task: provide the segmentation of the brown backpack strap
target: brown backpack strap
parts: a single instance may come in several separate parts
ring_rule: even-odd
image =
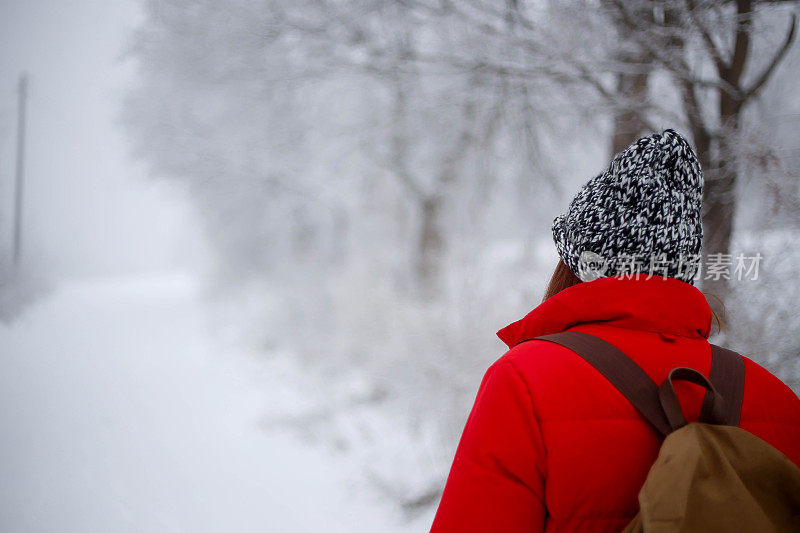
[[[712,355],[711,368],[709,374],[709,380],[724,399],[724,420],[727,425],[739,426],[744,388],[744,361],[741,355],[731,350],[711,344]],[[713,399],[712,391],[708,390],[705,396],[701,413],[701,419],[709,416],[711,411]]]
[[[606,341],[589,334],[578,332],[562,332],[525,340],[544,340],[564,346],[583,358],[608,379],[662,436],[667,436],[675,427],[669,420],[662,405],[663,392],[659,395],[659,387],[637,364],[621,351]],[[708,380],[713,387],[708,387],[699,419],[703,421],[712,421],[729,425],[739,426],[744,387],[744,362],[742,357],[736,352],[711,344],[712,356],[711,367]],[[715,396],[723,397],[715,402]],[[699,372],[691,371],[701,376]]]
[[[664,412],[659,399],[659,387],[637,364],[621,351],[606,341],[589,334],[578,332],[563,332],[537,337],[529,340],[544,340],[561,345],[573,351],[584,359],[608,379],[662,436],[666,437],[673,429]]]

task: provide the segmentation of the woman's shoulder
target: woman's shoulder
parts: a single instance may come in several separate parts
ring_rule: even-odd
[[[743,419],[760,420],[767,422],[796,424],[800,427],[800,400],[793,390],[777,376],[764,367],[747,356],[743,356],[745,367],[745,386],[742,415]]]
[[[614,394],[608,381],[582,358],[566,347],[545,340],[529,340],[518,344],[503,354],[492,366],[499,370],[513,371],[525,385],[535,405],[541,408],[540,414],[546,417],[551,407],[557,407],[557,412],[581,403],[588,409],[587,413],[594,410],[595,399],[602,399]]]
[[[582,361],[574,352],[563,346],[548,341],[535,339],[522,342],[509,349],[496,361],[494,365],[511,367],[527,382],[539,382],[543,379],[554,379],[567,373],[575,366],[581,366]]]
[[[800,467],[800,399],[788,385],[771,372],[748,357],[743,356],[745,364],[745,378],[740,427],[752,433],[779,450]]]

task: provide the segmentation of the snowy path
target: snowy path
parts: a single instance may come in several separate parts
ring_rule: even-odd
[[[424,524],[402,524],[390,506],[351,481],[353,469],[343,457],[259,424],[290,377],[273,375],[268,364],[242,353],[224,353],[211,331],[192,278],[177,276],[72,282],[31,308],[11,326],[0,325],[0,528],[5,532],[50,532],[273,531],[277,532],[334,531],[421,531]]]

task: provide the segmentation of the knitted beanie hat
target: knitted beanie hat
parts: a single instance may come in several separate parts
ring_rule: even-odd
[[[686,139],[672,129],[667,129],[663,133],[641,138],[615,157],[605,171],[588,182],[571,202],[568,212],[555,218],[552,229],[557,251],[566,265],[585,282],[603,276],[614,276],[639,272],[674,278],[693,284],[698,265],[702,236],[701,212],[703,179],[699,161]]]

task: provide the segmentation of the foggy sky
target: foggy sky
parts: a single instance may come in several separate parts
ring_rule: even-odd
[[[4,0],[0,6],[0,201],[0,249],[5,260],[10,257],[18,78],[23,69],[29,73],[28,123],[23,254],[26,262],[57,277],[114,274],[136,270],[158,270],[190,265],[197,261],[202,249],[195,219],[180,192],[157,180],[147,178],[144,167],[131,161],[123,131],[116,123],[122,92],[134,77],[134,63],[121,57],[128,33],[141,16],[135,1]]]

